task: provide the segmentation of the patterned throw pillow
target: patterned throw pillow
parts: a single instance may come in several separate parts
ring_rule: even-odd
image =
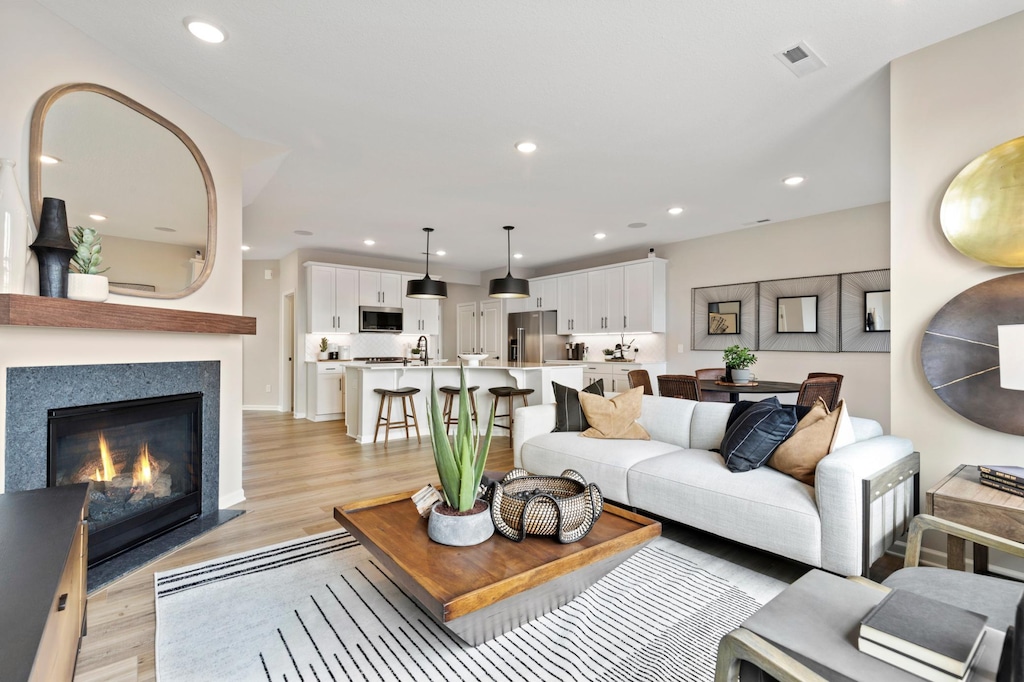
[[[552,386],[556,404],[556,425],[552,432],[580,432],[590,428],[580,403],[577,390],[552,381]],[[603,396],[603,379],[599,379],[582,390],[588,393]]]
[[[637,387],[609,399],[586,393],[579,393],[580,404],[591,426],[580,435],[591,438],[650,440],[650,436],[644,428],[635,421],[640,418],[644,387]]]
[[[728,468],[734,472],[745,472],[759,467],[765,463],[781,443],[792,434],[797,425],[797,416],[793,405],[782,406],[776,397],[772,397],[754,404],[737,417],[727,428],[721,447],[721,453]]]

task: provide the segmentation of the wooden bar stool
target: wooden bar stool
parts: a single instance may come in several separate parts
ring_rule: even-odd
[[[385,425],[385,447],[387,447],[389,433],[392,428],[405,428],[407,440],[409,436],[409,426],[415,427],[418,442],[422,443],[420,435],[413,398],[415,394],[419,393],[420,389],[411,387],[404,387],[395,389],[377,388],[373,390],[381,396],[377,422],[374,439],[376,444],[380,427]],[[401,399],[403,414],[403,421],[392,421],[392,400],[397,397]],[[384,415],[385,399],[387,403],[387,415]]]
[[[458,414],[454,409],[454,400],[460,396],[460,387],[456,386],[442,386],[438,391],[445,395],[443,406],[443,417],[446,428],[446,434],[450,433],[450,425],[458,423]],[[478,418],[475,400],[475,391],[479,389],[479,386],[469,386],[467,389],[469,396],[471,413],[473,421],[476,422]],[[453,412],[455,412],[455,418],[451,417]]]
[[[500,428],[505,428],[509,431],[510,447],[512,446],[512,429],[514,422],[514,398],[519,395],[522,399],[523,406],[528,406],[528,404],[526,396],[533,393],[535,389],[501,386],[488,389],[494,395],[496,403],[495,408],[496,413],[502,398],[507,398],[507,413],[503,414],[495,414],[495,420],[504,417],[508,418],[508,426],[495,423],[493,427]]]

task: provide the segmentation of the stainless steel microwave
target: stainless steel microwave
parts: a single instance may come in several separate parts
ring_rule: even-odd
[[[399,333],[403,331],[403,308],[359,306],[360,332],[372,332]]]

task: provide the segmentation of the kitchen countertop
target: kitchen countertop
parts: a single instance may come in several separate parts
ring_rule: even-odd
[[[428,365],[416,364],[403,365],[402,363],[377,363],[373,364],[349,363],[347,367],[351,369],[372,371],[377,370],[413,370],[443,368],[457,369],[460,365],[456,362],[445,362],[433,363]],[[535,363],[517,363],[509,364],[496,361],[491,363],[483,363],[477,366],[464,365],[466,369],[473,370],[479,369],[516,370],[531,370],[551,368],[553,364]],[[572,362],[573,366],[586,364],[581,362]]]

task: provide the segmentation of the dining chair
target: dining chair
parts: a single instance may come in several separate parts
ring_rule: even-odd
[[[631,370],[627,376],[630,389],[642,386],[644,389],[644,395],[654,395],[648,371],[646,370]]]
[[[838,404],[839,388],[839,382],[834,376],[809,378],[803,381],[795,404],[812,408],[816,403],[819,397],[832,409]]]
[[[843,379],[843,375],[834,373],[814,372],[809,372],[807,378],[810,379],[815,378],[832,377],[837,380],[837,385],[834,399],[834,403],[828,406],[830,410],[834,409],[838,403],[840,393]]]
[[[707,380],[712,381],[719,380],[726,372],[725,368],[708,368],[696,370],[695,375],[699,381]],[[731,402],[729,393],[724,391],[715,391],[703,390],[701,393],[701,400],[707,402]]]
[[[661,396],[699,401],[701,400],[702,393],[696,376],[688,375],[658,375],[659,392]]]

